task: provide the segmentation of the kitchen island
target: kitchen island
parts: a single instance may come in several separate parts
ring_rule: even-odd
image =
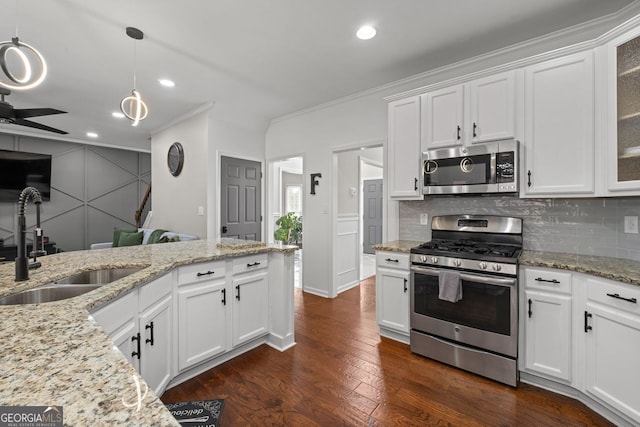
[[[269,255],[269,275],[278,274],[269,285],[270,332],[281,342],[293,343],[293,253],[297,247],[259,244],[225,239],[224,241],[204,240],[61,253],[39,258],[42,264],[40,269],[30,271],[30,280],[15,283],[14,263],[0,265],[0,297],[36,287],[83,271],[110,268],[143,268],[137,272],[85,294],[69,299],[49,303],[0,306],[0,405],[63,406],[65,425],[179,425],[151,389],[145,395],[138,392],[136,382],[141,382],[142,391],[146,388],[136,371],[92,317],[90,312],[182,266],[216,260],[222,260],[263,253]]]

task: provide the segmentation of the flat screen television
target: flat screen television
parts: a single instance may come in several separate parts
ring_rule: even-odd
[[[51,165],[52,155],[5,150],[0,150],[0,202],[17,202],[21,191],[25,188],[31,186],[36,188],[41,194],[43,201],[50,201],[51,183]]]

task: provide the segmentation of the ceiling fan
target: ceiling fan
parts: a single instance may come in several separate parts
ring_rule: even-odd
[[[26,118],[58,114],[64,114],[68,112],[50,108],[15,109],[12,105],[5,101],[5,96],[10,95],[10,90],[0,87],[0,123],[13,124],[24,126],[61,134],[68,134],[68,132],[28,120]]]

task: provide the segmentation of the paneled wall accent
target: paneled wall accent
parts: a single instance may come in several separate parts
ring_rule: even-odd
[[[337,294],[355,286],[359,283],[358,267],[360,250],[358,237],[359,219],[358,215],[339,215],[337,219],[337,254],[336,259],[337,263],[336,267],[337,281]]]
[[[525,249],[567,253],[583,255],[592,255],[640,260],[640,235],[624,233],[624,216],[640,216],[640,197],[622,198],[550,199],[522,199],[511,197],[490,197],[452,196],[450,197],[428,197],[423,201],[414,201],[400,202],[400,238],[423,241],[430,240],[430,227],[419,224],[419,213],[428,213],[430,221],[433,215],[462,214],[486,214],[522,217],[524,225],[523,236]]]
[[[124,150],[4,134],[0,134],[0,149],[4,149],[47,154],[52,155],[51,201],[42,203],[42,227],[46,236],[64,251],[87,249],[91,243],[111,241],[114,227],[135,228],[135,213],[144,195],[151,176],[150,154]],[[0,203],[0,237],[8,244],[15,244],[17,203]],[[31,230],[35,224],[35,208],[30,202],[27,206],[27,227]],[[150,205],[148,201],[143,220]]]

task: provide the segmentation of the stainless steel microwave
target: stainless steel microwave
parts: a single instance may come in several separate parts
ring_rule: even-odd
[[[423,194],[468,194],[491,193],[517,193],[519,189],[519,170],[518,166],[519,152],[519,142],[515,140],[503,140],[466,147],[462,146],[423,152]]]

